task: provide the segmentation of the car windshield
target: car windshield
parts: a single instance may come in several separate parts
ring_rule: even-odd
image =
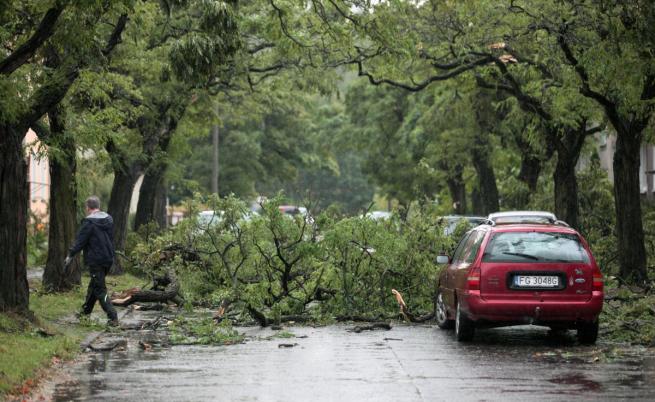
[[[494,234],[487,246],[483,258],[483,262],[576,262],[589,263],[589,257],[578,236],[574,234],[547,232],[503,232]]]

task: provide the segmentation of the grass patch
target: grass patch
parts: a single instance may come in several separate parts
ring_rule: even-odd
[[[25,316],[7,313],[0,313],[0,398],[35,376],[39,369],[48,366],[54,357],[65,359],[73,357],[79,350],[79,344],[90,331],[104,329],[104,325],[100,325],[93,320],[71,323],[59,323],[62,318],[73,315],[81,309],[89,279],[86,274],[82,279],[82,286],[67,293],[49,294],[40,292],[40,283],[33,287],[30,297],[30,307],[31,315]],[[107,277],[107,284],[110,291],[123,289],[143,284],[144,280],[127,274],[119,277]],[[102,311],[99,305],[95,305],[94,311]]]

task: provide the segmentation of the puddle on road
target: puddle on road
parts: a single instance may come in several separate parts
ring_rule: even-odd
[[[553,378],[547,381],[557,384],[561,384],[572,385],[580,386],[580,391],[590,391],[597,392],[602,388],[602,384],[596,381],[587,378],[584,374],[580,373],[574,373],[561,377]]]

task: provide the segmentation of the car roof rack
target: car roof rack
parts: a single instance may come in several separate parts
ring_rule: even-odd
[[[556,220],[540,221],[537,220],[533,221],[528,220],[522,221],[518,221],[496,222],[492,220],[488,219],[484,223],[491,226],[508,225],[522,224],[535,225],[553,225],[566,227],[570,227],[570,225],[564,221],[560,220]]]

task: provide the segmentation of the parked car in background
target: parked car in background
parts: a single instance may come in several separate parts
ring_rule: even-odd
[[[598,319],[603,305],[603,278],[585,239],[576,231],[563,224],[543,223],[503,224],[501,219],[492,224],[478,226],[465,234],[451,257],[439,256],[437,262],[448,264],[438,278],[437,307],[437,321],[440,328],[454,327],[457,341],[472,340],[476,328],[530,324],[550,327],[554,330],[576,329],[579,342],[587,344],[595,343],[598,333],[599,323]]]
[[[222,221],[223,212],[221,211],[206,210],[199,212],[197,216],[198,226],[201,230],[207,230],[209,227],[217,225]]]
[[[452,235],[457,227],[462,221],[466,221],[471,227],[474,227],[487,222],[487,218],[478,216],[447,215],[440,218],[444,225],[443,231],[444,235],[448,236]]]
[[[282,214],[293,216],[298,215],[307,216],[307,210],[305,207],[301,207],[292,205],[280,205],[278,208],[280,212],[284,213]]]
[[[498,212],[490,214],[486,219],[494,224],[527,223],[536,223],[543,224],[547,223],[552,224],[564,224],[564,222],[557,219],[557,217],[552,212],[538,211],[508,211],[504,212]]]
[[[385,220],[391,219],[392,213],[388,211],[370,211],[365,214],[364,217],[369,218],[376,221]]]
[[[222,211],[205,210],[198,213],[197,218],[197,223],[199,231],[205,231],[214,226],[219,225],[222,221],[225,213]],[[242,216],[239,220],[239,222],[248,222],[260,214],[256,213],[258,212],[247,210],[249,211],[244,212]]]

